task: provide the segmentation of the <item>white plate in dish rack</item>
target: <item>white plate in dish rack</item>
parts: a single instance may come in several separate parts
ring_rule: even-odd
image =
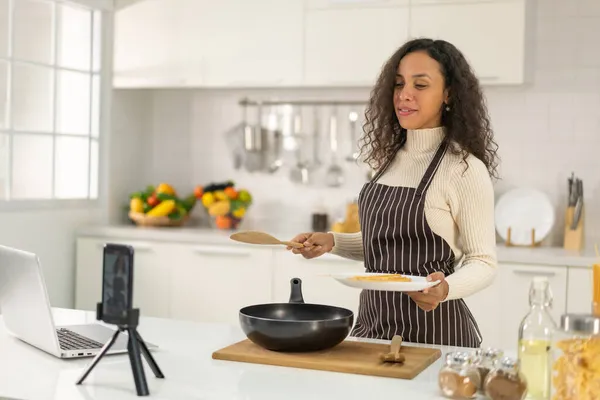
[[[440,281],[427,282],[425,277],[418,276],[402,275],[410,278],[411,282],[370,281],[360,280],[354,279],[355,277],[381,275],[390,275],[387,273],[334,273],[328,275],[344,285],[355,288],[362,289],[385,291],[397,291],[401,292],[418,291],[437,285]]]
[[[510,227],[510,242],[516,245],[530,245],[532,241],[532,229],[535,229],[535,243],[538,243],[545,239],[552,229],[555,222],[555,211],[553,206],[548,197],[542,192],[535,189],[519,188],[508,191],[498,199],[495,209],[496,229],[501,238],[506,242],[508,238],[508,231]]]

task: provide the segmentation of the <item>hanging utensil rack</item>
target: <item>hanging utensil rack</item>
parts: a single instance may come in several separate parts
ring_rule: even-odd
[[[267,136],[262,142],[266,145],[260,152],[253,151],[247,146],[241,146],[246,163],[245,169],[251,172],[274,174],[285,164],[291,169],[290,179],[303,185],[313,180],[313,173],[322,170],[327,176],[316,179],[331,187],[340,187],[344,181],[344,164],[356,163],[356,156],[358,148],[354,130],[357,118],[368,104],[368,100],[326,99],[253,99],[245,97],[240,99],[238,105],[244,109],[244,115],[247,115],[247,108],[253,107],[258,111],[257,120],[250,124],[252,128],[245,124],[246,133],[264,132]],[[337,140],[342,139],[343,147],[350,147],[347,155],[338,154]],[[270,121],[277,120],[276,126],[270,123],[266,128],[261,114],[266,111]],[[251,164],[247,162],[258,156],[262,161]],[[248,167],[255,165],[268,166],[259,170]],[[302,175],[294,174],[294,167],[303,171]],[[322,159],[321,151],[329,151],[329,155]],[[335,169],[336,175],[335,179],[330,179],[332,169]],[[338,121],[333,129],[330,122],[333,118]],[[286,151],[293,160],[284,161]],[[314,112],[308,114],[303,111],[307,108],[312,108]],[[297,175],[303,179],[291,179]],[[304,120],[308,118],[313,120],[309,123]],[[306,145],[313,149],[307,152]],[[330,110],[321,111],[322,107]],[[328,112],[329,116],[321,115]],[[239,160],[237,164],[241,168]]]

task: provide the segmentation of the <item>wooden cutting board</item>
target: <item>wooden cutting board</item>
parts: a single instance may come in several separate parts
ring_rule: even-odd
[[[389,352],[390,346],[385,344],[349,341],[345,341],[330,349],[321,351],[305,353],[288,353],[269,351],[257,345],[247,339],[216,351],[212,355],[213,359],[308,369],[404,379],[412,379],[438,359],[441,355],[441,351],[437,349],[402,346],[401,351],[406,357],[404,364],[384,363],[379,359],[380,354]]]

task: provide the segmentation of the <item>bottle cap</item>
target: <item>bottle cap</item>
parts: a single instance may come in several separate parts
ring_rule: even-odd
[[[494,348],[487,348],[485,349],[477,349],[475,353],[477,358],[486,359],[490,360],[488,359],[494,360],[503,357],[504,353],[502,350]]]
[[[470,354],[466,352],[451,352],[446,355],[446,364],[456,366],[464,366],[468,365],[472,363],[472,358]]]
[[[513,372],[517,372],[518,371],[520,367],[520,363],[518,359],[516,358],[507,357],[503,357],[497,361],[497,364],[499,368],[505,371]]]

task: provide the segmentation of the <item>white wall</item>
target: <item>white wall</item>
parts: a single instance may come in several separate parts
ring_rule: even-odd
[[[589,242],[600,241],[600,160],[597,154],[600,146],[600,52],[594,41],[600,36],[600,3],[595,0],[539,0],[530,47],[530,67],[533,72],[533,82],[523,87],[491,87],[485,89],[502,160],[501,168],[502,180],[495,184],[498,194],[513,186],[535,187],[547,193],[557,208],[557,224],[548,244],[561,245],[563,213],[567,192],[567,179],[572,170],[584,180],[587,205],[586,229]],[[242,111],[236,102],[244,96],[274,99],[322,98],[367,99],[368,89],[342,90],[158,90],[151,92],[117,91],[114,98],[126,99],[137,107],[146,106],[144,112],[138,108],[134,116],[120,116],[122,122],[138,135],[142,126],[149,127],[143,133],[145,145],[150,144],[150,151],[145,154],[138,186],[166,180],[190,191],[194,184],[231,178],[252,191],[257,199],[256,205],[248,215],[248,226],[255,222],[265,224],[268,220],[270,229],[285,229],[294,223],[300,229],[309,229],[311,210],[322,198],[331,212],[342,213],[344,202],[355,197],[364,180],[364,172],[358,168],[347,166],[348,184],[338,190],[296,186],[289,182],[287,169],[271,176],[234,171],[224,134],[241,121]]]

